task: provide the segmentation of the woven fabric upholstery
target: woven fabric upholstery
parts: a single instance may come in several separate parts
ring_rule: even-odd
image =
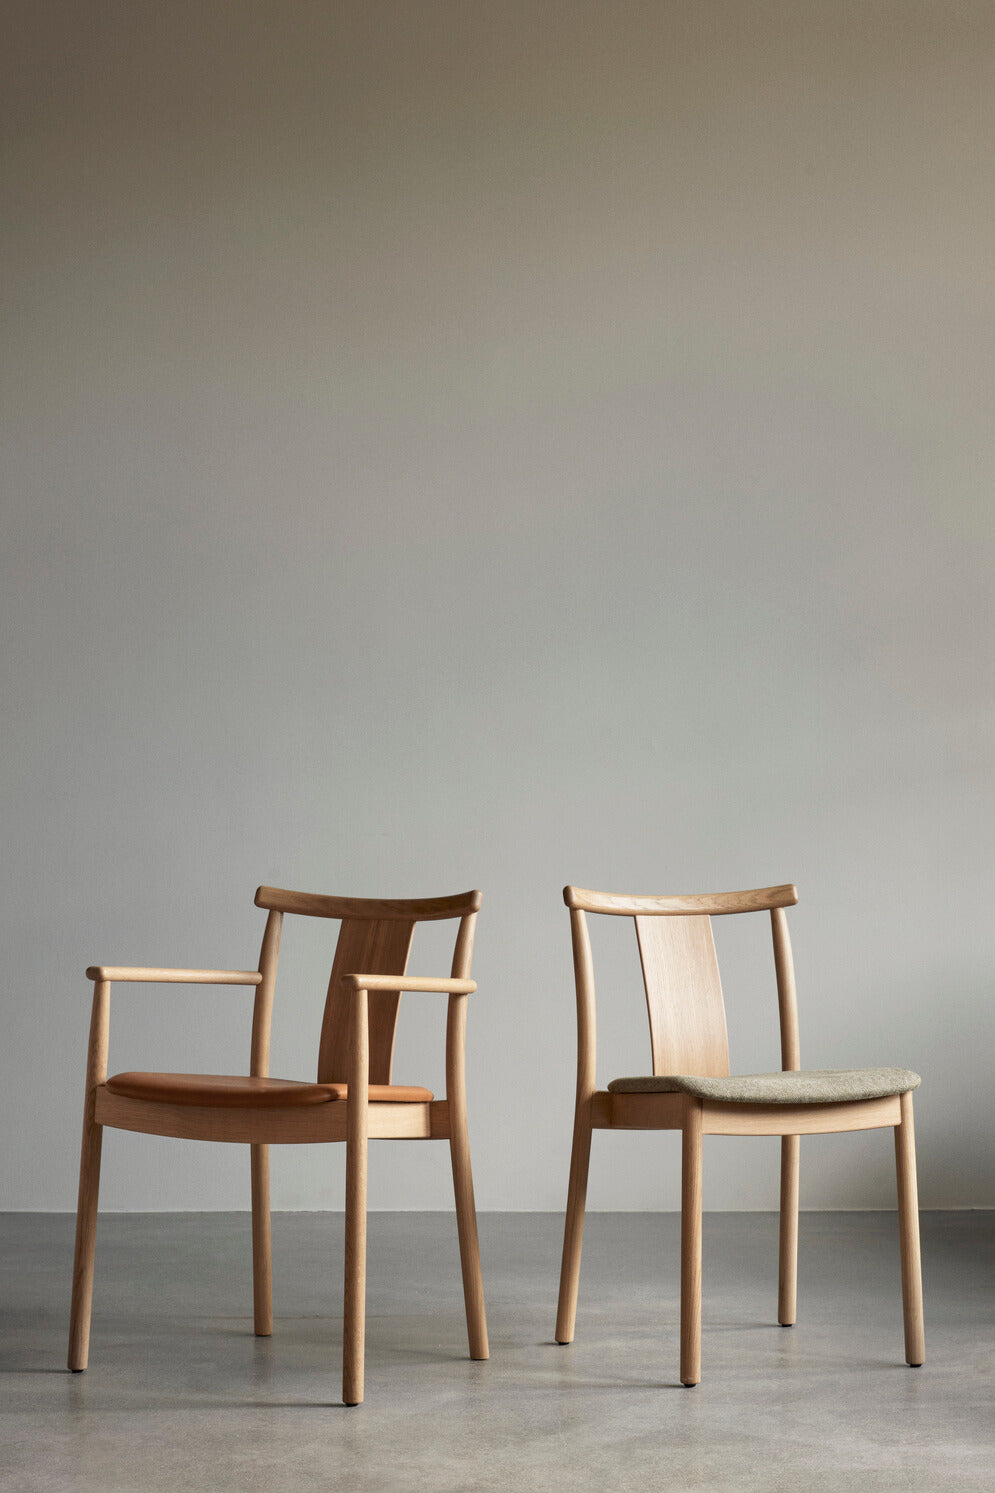
[[[899,1094],[919,1088],[920,1075],[908,1069],[880,1067],[854,1070],[809,1070],[752,1074],[722,1077],[677,1075],[620,1078],[608,1083],[609,1092],[618,1094],[680,1092],[705,1100],[759,1104],[814,1104],[873,1099]]]

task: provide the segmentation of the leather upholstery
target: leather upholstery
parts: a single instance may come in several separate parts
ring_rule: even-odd
[[[347,1099],[348,1086],[344,1083],[321,1084],[278,1079],[228,1075],[140,1072],[125,1072],[107,1079],[109,1093],[133,1099],[209,1107],[278,1109],[307,1107]],[[433,1099],[432,1091],[418,1086],[378,1085],[371,1084],[368,1089],[370,1102],[427,1102]]]

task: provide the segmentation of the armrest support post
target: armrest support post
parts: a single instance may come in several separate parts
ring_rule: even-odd
[[[365,989],[360,988],[355,991],[352,1002],[351,1069],[348,1082],[349,1135],[352,1131],[354,1108],[362,1109],[364,1116],[368,1102],[369,1072],[369,1042],[368,995]],[[362,1128],[366,1129],[365,1117],[362,1121]]]

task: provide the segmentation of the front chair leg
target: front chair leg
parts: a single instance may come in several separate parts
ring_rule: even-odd
[[[347,1093],[346,1191],[343,1352],[343,1402],[348,1405],[359,1405],[364,1396],[367,1215],[368,1091],[368,1031],[367,992],[356,991],[353,1010],[353,1059]]]
[[[569,1344],[574,1338],[580,1271],[587,1187],[590,1159],[592,1131],[589,1100],[577,1104],[570,1168],[555,1338],[558,1344]]]
[[[88,1360],[102,1139],[103,1127],[95,1122],[96,1090],[106,1081],[109,1031],[110,982],[96,980],[93,993],[86,1073],[74,1262],[72,1285],[68,1366],[73,1371],[86,1370]]]
[[[87,1369],[90,1330],[102,1137],[103,1127],[92,1122],[92,1096],[87,1099],[82,1141],[71,1304],[68,1368],[77,1372]]]
[[[448,1107],[450,1149],[470,1358],[476,1360],[487,1360],[489,1350],[466,1112],[465,1051],[467,995],[451,995],[448,1006],[446,1048],[446,1087]]]
[[[362,1135],[350,1133],[347,1142],[346,1175],[345,1274],[343,1361],[343,1402],[348,1405],[356,1405],[362,1402],[364,1393],[367,1215],[367,1140],[364,1123]]]
[[[924,1327],[916,1164],[912,1093],[901,1094],[901,1123],[895,1127],[895,1141],[905,1344],[906,1361],[911,1366],[921,1366],[924,1361]]]
[[[450,1141],[456,1212],[470,1357],[474,1360],[486,1360],[489,1356],[489,1350],[478,1235],[467,1129],[464,1117],[463,1123],[456,1122],[451,1128]]]
[[[700,1100],[687,1099],[682,1132],[682,1227],[681,1250],[681,1355],[680,1378],[685,1387],[693,1387],[700,1381],[701,1343],[702,1208],[702,1108]]]
[[[271,1231],[269,1170],[269,1147],[262,1144],[251,1144],[251,1166],[252,1244],[254,1305],[254,1331],[257,1336],[270,1336],[273,1330]]]
[[[781,1138],[778,1322],[783,1326],[791,1326],[796,1322],[800,1140],[800,1135],[786,1135]]]

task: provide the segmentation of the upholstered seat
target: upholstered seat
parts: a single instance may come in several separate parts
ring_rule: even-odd
[[[344,1083],[313,1083],[271,1078],[225,1075],[146,1072],[125,1072],[107,1079],[107,1090],[116,1095],[133,1099],[207,1107],[270,1109],[301,1108],[347,1099],[348,1086]],[[423,1087],[377,1084],[370,1083],[369,1102],[431,1102],[433,1093]]]
[[[609,1083],[608,1091],[618,1094],[665,1092],[685,1093],[703,1100],[752,1104],[817,1104],[868,1100],[906,1093],[919,1087],[921,1080],[915,1072],[902,1068],[880,1067],[854,1070],[802,1070],[728,1076],[669,1075],[619,1078]]]

